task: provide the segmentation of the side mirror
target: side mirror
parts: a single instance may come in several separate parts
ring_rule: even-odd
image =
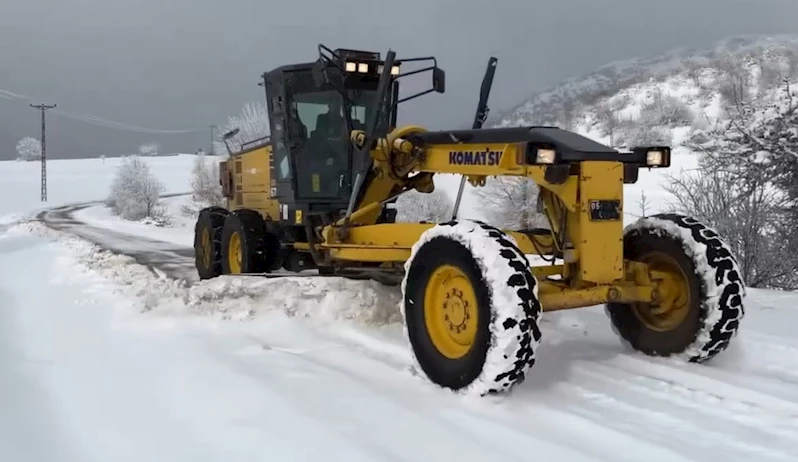
[[[223,137],[224,140],[228,140],[237,135],[240,131],[240,129],[238,128],[233,129],[235,130],[231,130],[231,131],[224,134]]]
[[[445,93],[445,70],[435,67],[433,70],[432,77],[433,83],[432,81],[433,91],[440,93]]]

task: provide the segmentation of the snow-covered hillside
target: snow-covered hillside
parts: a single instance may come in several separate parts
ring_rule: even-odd
[[[703,67],[716,68],[720,62],[741,62],[750,57],[760,57],[773,52],[785,52],[790,55],[798,51],[798,35],[778,35],[774,36],[743,36],[728,38],[707,49],[675,49],[659,55],[642,57],[609,63],[586,75],[572,77],[549,89],[531,96],[509,111],[495,114],[491,119],[491,125],[504,126],[510,125],[561,124],[563,119],[579,113],[582,108],[590,108],[606,98],[616,96],[622,91],[635,85],[653,80],[661,83],[665,79],[678,75],[685,75]]]
[[[798,87],[798,36],[755,37],[728,38],[708,50],[677,50],[650,58],[633,59],[609,64],[588,75],[570,79],[525,101],[513,110],[496,116],[493,126],[509,126],[549,124],[571,129],[598,141],[620,149],[643,145],[666,144],[674,148],[671,169],[642,171],[638,183],[625,187],[627,221],[645,212],[649,214],[669,210],[673,205],[673,198],[665,192],[670,176],[677,176],[683,171],[695,170],[698,164],[697,145],[726,138],[729,130],[717,130],[724,125],[747,125],[739,129],[745,130],[774,115],[777,108],[798,100],[793,91]],[[785,96],[788,90],[793,96]]]

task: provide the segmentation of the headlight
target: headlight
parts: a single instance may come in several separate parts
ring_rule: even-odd
[[[355,72],[357,67],[357,63],[353,62],[346,62],[345,66],[345,70],[348,72]]]
[[[544,149],[538,148],[536,154],[535,163],[540,164],[554,164],[556,160],[556,151],[552,149]]]
[[[400,74],[400,67],[397,65],[391,67],[391,75],[395,76]],[[382,65],[378,66],[378,74],[382,74],[384,67],[385,66]]]
[[[368,64],[366,63],[359,63],[358,66],[358,72],[363,73],[367,73],[368,71]]]
[[[663,150],[648,150],[646,156],[646,166],[660,166],[664,165],[665,157]]]

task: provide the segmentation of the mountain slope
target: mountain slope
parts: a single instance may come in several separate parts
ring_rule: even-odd
[[[640,99],[641,94],[658,88],[672,94],[667,87],[677,91],[680,83],[675,80],[692,81],[706,93],[711,102],[711,93],[719,93],[721,89],[716,80],[705,80],[699,84],[701,75],[708,76],[715,74],[735,74],[739,66],[764,61],[769,62],[777,58],[785,64],[794,75],[798,64],[798,35],[782,35],[778,36],[749,36],[728,38],[707,49],[677,49],[652,57],[643,57],[610,63],[587,75],[571,78],[552,88],[534,95],[511,110],[495,115],[490,122],[494,126],[512,126],[541,124],[574,125],[574,118],[601,102],[624,93],[632,93],[632,99]],[[697,92],[688,90],[677,96],[688,97],[695,96]]]

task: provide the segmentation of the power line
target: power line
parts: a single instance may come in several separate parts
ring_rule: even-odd
[[[87,114],[82,114],[59,110],[53,110],[54,114],[80,121],[105,128],[147,134],[160,134],[164,135],[177,134],[182,134],[203,131],[206,128],[197,128],[173,130],[156,129],[118,122],[103,118]],[[36,101],[29,96],[2,89],[0,89],[0,99],[6,99],[10,100],[21,99],[32,101]]]
[[[31,107],[41,111],[41,202],[47,202],[47,189],[46,148],[46,132],[45,115],[46,111],[50,110],[56,107],[56,104],[46,105],[43,103],[38,104],[30,104]]]

